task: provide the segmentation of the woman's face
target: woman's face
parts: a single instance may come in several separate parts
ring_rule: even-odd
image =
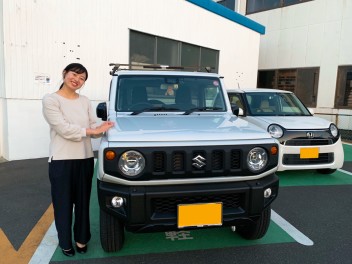
[[[85,82],[86,78],[86,73],[78,73],[71,71],[67,71],[69,72],[64,72],[64,81],[63,79],[64,85],[73,90],[76,90],[82,87],[82,86]]]

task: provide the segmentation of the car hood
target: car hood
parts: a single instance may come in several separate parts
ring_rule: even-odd
[[[313,116],[263,116],[259,116],[255,117],[250,117],[253,119],[251,120],[256,119],[260,123],[254,122],[258,124],[266,124],[265,128],[269,125],[274,123],[280,125],[286,129],[325,129],[329,128],[331,122],[326,120],[325,119]]]
[[[264,130],[244,120],[238,118],[229,114],[224,114],[220,115],[186,115],[182,116],[178,115],[157,116],[151,115],[125,116],[117,116],[115,120],[115,126],[107,132],[108,141],[133,142],[157,142],[196,141],[214,141],[260,139],[271,139],[270,135]]]

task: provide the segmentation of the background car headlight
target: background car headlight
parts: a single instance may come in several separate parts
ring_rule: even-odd
[[[274,138],[281,138],[283,135],[283,130],[280,126],[275,124],[271,124],[270,126],[269,124],[268,130],[269,134]]]
[[[145,159],[142,154],[137,151],[128,151],[123,153],[120,158],[118,164],[119,168],[124,175],[129,176],[136,176],[143,171],[143,170],[145,166]]]
[[[331,124],[329,130],[330,128],[330,133],[331,133],[333,137],[337,137],[339,134],[339,132],[337,126],[333,124]]]
[[[268,161],[268,157],[267,153],[264,148],[258,147],[256,147],[249,151],[249,152],[247,156],[247,163],[250,170],[254,172],[258,171],[265,167]]]

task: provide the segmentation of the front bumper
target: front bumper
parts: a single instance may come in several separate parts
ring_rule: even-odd
[[[222,202],[222,226],[231,226],[255,220],[259,217],[264,208],[268,207],[275,199],[278,195],[279,179],[274,173],[268,176],[257,180],[238,182],[179,185],[147,186],[131,186],[119,185],[100,181],[98,178],[98,196],[100,208],[123,222],[128,231],[139,232],[177,230],[177,205],[182,204],[190,204]],[[124,206],[117,208],[112,207],[111,200],[115,195],[124,198]],[[264,190],[271,187],[272,193],[269,198],[264,198]]]
[[[343,167],[344,157],[343,147],[340,137],[334,144],[327,145],[307,146],[291,146],[280,144],[279,149],[279,162],[278,171],[293,170],[321,169],[337,169]],[[319,158],[300,159],[300,150],[306,148],[319,148]]]

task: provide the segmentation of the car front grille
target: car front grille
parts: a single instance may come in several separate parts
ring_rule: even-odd
[[[128,177],[124,175],[119,167],[119,160],[123,152],[131,150],[131,148],[108,148],[104,151],[113,151],[117,154],[113,160],[104,159],[104,171],[108,174],[118,177],[124,178],[130,181],[157,180],[164,180],[177,179],[226,177],[247,176],[255,175],[256,173],[249,170],[246,160],[246,157],[251,149],[257,145],[227,145],[225,146],[185,146],[181,147],[177,146],[163,147],[137,147],[133,150],[140,152],[145,159],[145,167],[142,173],[136,177]],[[277,166],[278,159],[278,155],[269,155],[268,165],[259,173],[269,170]],[[275,144],[260,145],[269,153],[272,146],[278,146]]]
[[[283,157],[283,161],[282,161],[284,165],[307,165],[324,164],[328,164],[333,162],[334,160],[334,153],[320,153],[318,158],[312,158],[302,159],[300,158],[300,154],[284,154]]]
[[[292,140],[287,140],[285,143],[285,145],[290,146],[310,146],[325,145],[329,145],[333,144],[333,143],[332,139],[290,139]]]
[[[243,206],[244,206],[245,194],[233,193],[227,194],[217,194],[201,195],[187,196],[171,197],[155,198],[151,200],[152,212],[160,217],[160,215],[168,215],[176,218],[177,212],[177,206],[181,204],[187,204],[208,203],[221,202],[223,206],[223,212],[228,210],[232,211],[236,210],[241,211]]]
[[[191,153],[187,153],[186,151],[177,151],[173,152],[169,157],[165,151],[159,151],[153,152],[151,156],[153,165],[153,173],[162,173],[167,172],[169,167],[173,173],[181,173],[186,171],[190,171],[195,173],[199,173],[203,171],[224,171],[225,169],[236,170],[241,168],[241,154],[239,150],[230,150],[230,152],[226,152],[223,150],[212,150],[211,152],[199,151],[195,151]],[[205,165],[201,165],[203,164],[198,160],[202,160],[203,157]],[[196,167],[195,163],[200,165],[200,167]],[[171,160],[167,159],[171,156]],[[202,157],[197,159],[196,161],[197,157]]]

